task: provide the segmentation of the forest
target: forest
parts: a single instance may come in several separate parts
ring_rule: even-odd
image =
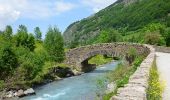
[[[23,25],[19,25],[19,27],[16,33],[14,34],[11,26],[7,25],[5,30],[0,33],[0,85],[0,89],[7,88],[26,88],[35,84],[41,83],[44,79],[45,77],[49,77],[48,73],[50,72],[49,68],[63,61],[65,57],[64,48],[64,42],[61,33],[57,27],[49,27],[44,40],[43,38],[42,40],[42,33],[39,27],[34,28],[34,34],[28,32],[27,27]]]
[[[116,35],[117,38],[113,40],[108,39],[108,41],[106,41],[107,38],[106,39],[101,41],[99,38],[100,42],[113,42],[117,41],[124,42],[124,41],[129,42],[147,43],[151,44],[169,46],[169,38],[170,16],[170,4],[169,0],[133,0],[134,2],[130,4],[125,4],[120,1],[123,1],[121,0],[117,0],[121,2],[119,2],[117,2],[109,6],[93,15],[89,17],[76,22],[72,24],[68,27],[64,33],[65,44],[69,47],[75,47],[80,45],[84,45],[91,44],[98,42],[98,38],[103,37],[108,37],[112,38]]]

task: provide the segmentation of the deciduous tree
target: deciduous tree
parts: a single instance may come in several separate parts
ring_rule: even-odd
[[[39,27],[36,27],[34,30],[35,37],[37,40],[41,40],[42,36],[42,32],[41,32]]]
[[[49,28],[45,38],[44,45],[50,57],[50,59],[55,61],[60,62],[64,60],[64,53],[65,55],[64,50],[64,43],[63,38],[60,31],[55,27],[54,28],[50,27]]]

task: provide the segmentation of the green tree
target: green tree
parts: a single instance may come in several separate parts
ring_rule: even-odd
[[[35,37],[37,40],[41,40],[42,36],[42,32],[41,32],[39,27],[36,27],[34,30]]]
[[[145,36],[145,43],[147,43],[153,45],[164,45],[165,43],[164,38],[157,32],[149,32],[151,33],[147,33]]]
[[[117,42],[121,40],[122,40],[122,36],[121,35],[118,31],[114,30],[110,30],[112,31],[109,31],[108,40],[108,42]]]
[[[13,32],[12,29],[12,27],[8,25],[7,25],[4,32],[3,31],[3,35],[6,40],[10,40]]]
[[[32,51],[33,51],[35,47],[35,40],[33,35],[32,34],[28,34],[26,26],[22,25],[20,25],[18,31],[16,35],[16,46],[22,46],[26,48],[29,48],[31,52]]]
[[[64,53],[65,55],[64,50],[64,43],[63,38],[61,34],[61,32],[59,32],[59,31],[55,26],[54,28],[50,27],[49,28],[45,38],[44,45],[50,57],[50,59],[55,61],[60,62],[64,60]]]
[[[19,28],[16,35],[17,46],[26,46],[28,35],[26,26],[22,25],[19,25]]]
[[[98,43],[107,43],[109,39],[109,32],[107,31],[101,31],[99,36],[97,40]]]
[[[166,42],[166,46],[170,46],[170,29],[167,29],[166,32],[165,40]]]
[[[35,47],[35,39],[33,35],[31,34],[29,34],[27,40],[27,47],[31,50],[29,51],[34,51]]]
[[[105,43],[112,42],[116,42],[122,39],[121,35],[117,32],[119,31],[113,30],[104,30],[106,31],[101,31],[100,35],[98,36],[97,41],[99,43]]]
[[[17,67],[18,62],[17,58],[12,49],[10,45],[6,44],[2,46],[1,44],[0,53],[0,79],[4,78],[10,74],[13,69]]]

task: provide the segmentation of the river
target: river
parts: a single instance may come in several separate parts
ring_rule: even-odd
[[[51,83],[38,87],[35,89],[36,95],[29,96],[19,99],[22,100],[93,100],[98,96],[96,96],[99,91],[104,91],[99,89],[101,88],[98,88],[97,82],[100,82],[96,80],[105,80],[106,78],[106,73],[107,73],[112,70],[114,70],[118,62],[112,62],[107,64],[106,64],[96,68],[95,70],[89,73],[86,73],[79,76],[70,77],[59,81],[55,81]]]

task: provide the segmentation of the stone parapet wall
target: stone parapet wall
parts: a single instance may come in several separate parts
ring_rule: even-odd
[[[140,44],[130,43],[104,43],[102,44],[97,44],[85,46],[69,50],[66,54],[66,63],[72,66],[81,67],[81,63],[86,60],[98,54],[106,55],[110,55],[114,57],[121,57],[126,55],[129,50],[129,49],[134,48],[136,49],[138,54],[147,55],[149,54],[149,49],[147,47]]]
[[[129,82],[128,84],[123,87],[118,89],[118,93],[117,95],[112,97],[110,100],[147,100],[146,96],[146,94],[147,96],[146,91],[148,87],[148,82],[150,69],[154,60],[155,54],[155,50],[152,46],[146,45],[144,45],[150,49],[150,53],[146,58],[141,64],[132,76],[130,77]]]
[[[157,53],[158,52],[170,53],[170,47],[157,46],[154,46],[154,47]]]

